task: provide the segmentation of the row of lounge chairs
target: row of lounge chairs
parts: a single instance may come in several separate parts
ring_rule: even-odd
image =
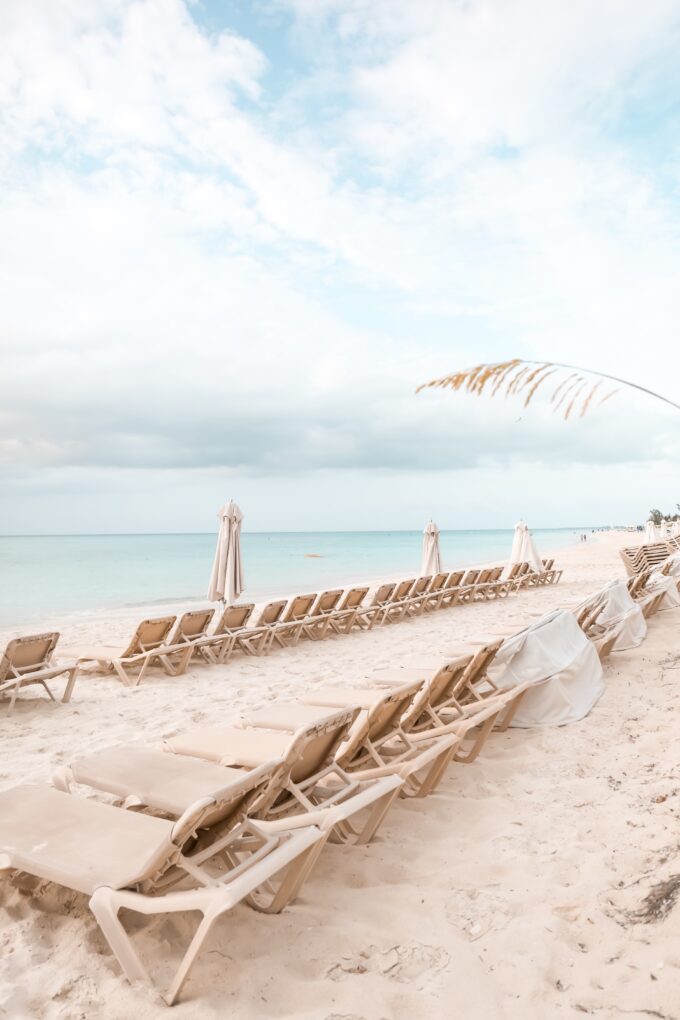
[[[10,712],[21,688],[37,682],[54,698],[46,681],[63,674],[68,678],[63,700],[69,701],[78,670],[82,668],[116,674],[125,686],[137,686],[151,667],[161,667],[169,676],[183,675],[192,659],[199,658],[209,664],[224,664],[235,650],[251,655],[264,655],[274,647],[296,646],[301,639],[319,640],[333,634],[346,634],[355,629],[365,630],[441,608],[504,597],[521,588],[558,583],[562,572],[556,569],[553,560],[546,560],[540,573],[531,570],[528,563],[514,565],[507,579],[502,579],[503,567],[452,571],[380,585],[368,601],[368,586],[306,594],[267,603],[254,623],[250,623],[255,607],[253,603],[226,606],[211,629],[216,610],[209,608],[187,612],[180,617],[168,616],[141,621],[127,647],[103,646],[62,650],[68,661],[61,667],[54,660],[58,632],[19,638],[9,643],[0,664],[0,693],[10,692]]]
[[[672,539],[667,542],[648,544],[620,549],[619,553],[629,577],[657,568],[670,556],[678,552],[678,540]]]
[[[603,622],[601,618],[607,603],[606,592],[601,590],[583,603],[576,612],[577,621],[586,635],[594,644],[602,660],[613,650],[620,632],[620,622],[616,617],[613,621]],[[666,598],[666,590],[655,585],[652,578],[653,570],[647,569],[628,578],[626,586],[631,597],[639,606],[643,616],[647,619],[658,611]]]
[[[431,667],[404,667],[375,673],[365,688],[319,688],[297,702],[277,703],[245,715],[238,726],[212,725],[192,728],[168,737],[162,748],[137,746],[110,748],[77,759],[54,774],[52,786],[24,785],[0,793],[0,871],[25,873],[87,895],[91,910],[128,980],[151,982],[133,940],[120,919],[121,910],[143,915],[198,911],[201,919],[164,998],[174,1004],[215,921],[244,900],[259,911],[278,912],[295,898],[327,842],[368,844],[398,796],[424,797],[436,788],[451,762],[473,762],[494,727],[505,730],[527,687],[499,691],[487,674],[500,640]]]

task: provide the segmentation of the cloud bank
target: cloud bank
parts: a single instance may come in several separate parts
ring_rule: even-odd
[[[580,483],[590,488],[593,514],[622,470],[661,486],[662,492],[633,492],[611,509],[633,517],[651,502],[673,500],[671,467],[680,452],[675,418],[646,400],[621,395],[586,420],[566,425],[539,409],[413,391],[418,383],[471,363],[515,355],[580,363],[630,376],[671,396],[680,365],[676,333],[680,314],[677,113],[680,12],[671,0],[544,5],[534,0],[453,2],[391,0],[285,0],[257,6],[236,24],[227,11],[181,0],[109,0],[105,4],[8,1],[0,10],[0,275],[3,399],[0,409],[0,530],[36,529],[41,493],[55,511],[55,530],[96,529],[95,508],[75,495],[107,491],[109,529],[146,522],[163,477],[175,494],[188,486],[211,505],[226,485],[242,486],[270,506],[261,526],[276,527],[276,504],[318,484],[340,507],[349,476],[372,492],[356,525],[410,526],[422,510],[407,500],[385,512],[376,478],[426,479],[432,493],[439,473],[490,489],[501,524],[516,506],[493,482],[494,474],[539,500],[541,471],[573,471],[569,490],[540,505],[549,525]],[[460,500],[449,523],[470,524]],[[301,527],[315,526],[304,505],[297,508]],[[185,504],[181,526],[201,520]]]

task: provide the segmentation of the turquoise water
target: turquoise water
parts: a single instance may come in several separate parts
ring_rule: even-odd
[[[74,611],[204,599],[217,538],[212,534],[143,535],[34,536],[0,537],[0,625],[8,626]],[[246,533],[242,536],[246,590],[244,596],[252,599],[308,591],[365,580],[394,579],[419,573],[422,543],[421,531],[386,532]],[[508,558],[512,540],[512,530],[442,531],[440,541],[444,569]],[[539,552],[573,544],[578,528],[533,531]]]

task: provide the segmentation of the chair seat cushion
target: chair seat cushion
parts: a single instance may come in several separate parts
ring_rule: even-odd
[[[0,852],[9,856],[11,867],[90,895],[101,886],[122,889],[136,884],[152,874],[167,861],[172,851],[171,838],[172,822],[61,792],[48,786],[22,785],[0,793]]]
[[[225,787],[233,780],[241,780],[244,775],[242,771],[196,759],[170,754],[161,750],[130,746],[110,748],[76,760],[70,767],[75,781],[110,793],[118,797],[136,796],[144,804],[178,817],[197,800],[211,796]]]

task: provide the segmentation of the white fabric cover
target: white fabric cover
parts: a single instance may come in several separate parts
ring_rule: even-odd
[[[670,531],[670,538],[676,538],[680,537],[680,521],[675,521],[671,524]]]
[[[658,571],[653,571],[646,585],[646,592],[655,592],[665,588],[665,594],[659,605],[658,610],[661,611],[680,606],[680,596],[677,585],[676,576],[669,576]]]
[[[540,573],[543,569],[543,565],[526,523],[521,519],[515,526],[510,558],[503,574],[504,580],[509,574],[511,569],[515,564],[528,562],[532,570]]]
[[[680,553],[671,555],[664,565],[667,569],[669,576],[680,578]]]
[[[219,527],[217,546],[207,596],[210,601],[224,601],[228,604],[234,604],[245,588],[241,557],[240,534],[243,517],[241,510],[233,501],[228,501],[218,513]]]
[[[441,558],[439,544],[439,530],[436,524],[431,520],[426,526],[423,533],[423,547],[422,556],[421,575],[425,576],[434,575],[441,572]]]
[[[661,531],[654,524],[651,520],[647,520],[645,527],[645,539],[644,544],[655,544],[662,541]]]
[[[602,667],[595,647],[584,634],[572,613],[559,609],[548,614],[525,630],[507,640],[496,657],[496,663],[505,664],[505,670],[494,681],[501,687],[508,687],[529,681],[533,686],[526,692],[510,725],[523,728],[566,724],[579,720],[587,715],[604,691]]]
[[[593,605],[602,599],[606,605],[597,619],[597,623],[618,627],[619,631],[616,641],[613,646],[613,650],[623,650],[639,646],[647,635],[647,625],[641,608],[631,596],[625,581],[620,580],[610,582],[595,596],[590,597],[587,601]]]

